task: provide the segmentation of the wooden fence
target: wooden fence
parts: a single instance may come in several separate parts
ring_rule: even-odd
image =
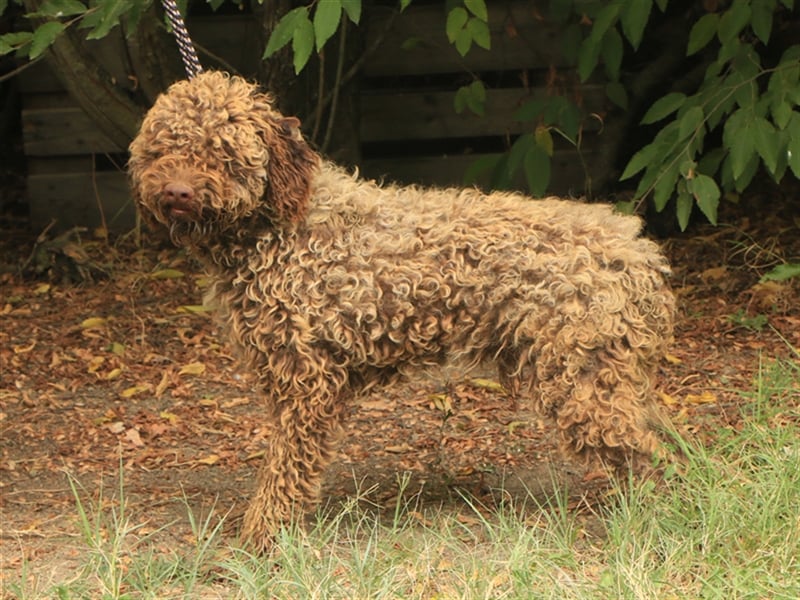
[[[475,47],[464,58],[446,41],[444,3],[415,6],[393,19],[387,31],[389,12],[373,11],[362,25],[365,48],[378,47],[364,61],[358,83],[359,142],[361,151],[360,169],[365,176],[428,185],[460,185],[466,168],[478,158],[501,151],[530,125],[513,120],[514,113],[526,100],[559,91],[580,98],[586,108],[597,113],[605,112],[604,95],[598,85],[577,85],[575,76],[564,68],[559,30],[537,18],[533,3],[523,0],[490,3],[491,52]],[[41,227],[56,217],[61,228],[78,224],[92,227],[100,223],[100,205],[111,228],[122,231],[133,224],[133,213],[124,172],[125,150],[111,143],[69,97],[43,64],[22,77],[24,146],[28,164],[28,193],[34,227]],[[219,16],[190,20],[190,31],[197,40],[241,69],[246,62],[251,73],[256,54],[243,51],[240,42],[255,24],[245,15],[228,18],[222,25]],[[561,194],[581,194],[586,174],[591,176],[598,137],[588,130],[584,136],[581,159],[573,146],[558,142],[553,159],[551,191]],[[487,84],[486,117],[454,111],[454,95],[459,86],[478,76]],[[100,42],[106,54],[111,54],[113,39]]]

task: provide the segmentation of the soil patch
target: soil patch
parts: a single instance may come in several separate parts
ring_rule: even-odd
[[[30,568],[68,570],[81,561],[83,543],[79,536],[74,488],[86,506],[115,505],[122,474],[129,521],[139,525],[138,535],[157,530],[164,545],[192,543],[186,505],[197,514],[229,514],[234,525],[245,505],[267,436],[251,377],[240,369],[207,312],[200,306],[205,277],[181,252],[121,242],[114,247],[76,233],[34,240],[16,229],[0,232],[0,454],[0,583],[17,580],[24,562]],[[356,493],[377,507],[394,506],[404,472],[410,477],[403,489],[422,505],[463,504],[462,491],[490,506],[507,495],[540,497],[565,488],[576,511],[601,500],[606,481],[602,474],[564,460],[555,449],[550,423],[503,397],[489,373],[464,379],[457,372],[443,372],[384,389],[353,407],[340,453],[325,479],[324,500],[335,504]],[[797,280],[760,282],[760,277],[781,261],[800,262],[800,234],[794,210],[784,201],[782,214],[729,215],[729,225],[702,228],[664,242],[674,268],[673,284],[681,308],[671,355],[660,366],[660,395],[680,432],[693,442],[711,445],[721,430],[736,427],[748,407],[742,391],[751,390],[761,358],[792,357],[791,348],[800,348],[800,305]]]

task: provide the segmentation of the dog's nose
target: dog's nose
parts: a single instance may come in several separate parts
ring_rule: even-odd
[[[174,218],[191,218],[197,211],[194,190],[187,184],[180,182],[171,182],[166,185],[163,190],[163,204],[164,208],[169,215]]]

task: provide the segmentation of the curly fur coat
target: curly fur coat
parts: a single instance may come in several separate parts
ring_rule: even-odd
[[[265,398],[265,414],[274,424],[256,491],[244,519],[244,537],[266,550],[277,528],[316,500],[322,474],[333,455],[346,404],[353,396],[415,368],[460,358],[471,364],[493,361],[509,393],[527,395],[542,414],[553,416],[564,450],[593,455],[616,465],[648,465],[659,446],[653,427],[652,374],[672,334],[673,297],[665,282],[668,266],[654,243],[640,237],[640,220],[612,213],[611,207],[551,199],[533,200],[514,193],[483,193],[475,189],[427,189],[379,184],[359,178],[320,158],[300,136],[297,119],[284,117],[274,109],[271,97],[242,79],[208,71],[189,81],[176,82],[151,108],[130,148],[129,172],[135,199],[144,218],[202,259],[215,280],[212,293],[232,339],[257,377]]]

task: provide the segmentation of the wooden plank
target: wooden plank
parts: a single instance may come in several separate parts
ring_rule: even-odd
[[[56,230],[62,231],[74,226],[97,227],[103,224],[98,203],[102,206],[109,229],[117,233],[129,231],[135,225],[135,209],[131,199],[127,180],[125,174],[120,172],[99,172],[94,174],[83,172],[70,173],[29,175],[27,182],[27,192],[31,217],[31,224],[34,230],[42,229],[49,223],[51,218],[57,218]]]
[[[23,109],[22,114],[24,149],[26,156],[43,156],[121,152],[125,150],[110,141],[81,109],[75,106],[70,107],[35,109]]]
[[[361,171],[365,177],[380,180],[392,181],[402,184],[419,184],[425,186],[450,187],[463,187],[463,177],[470,165],[480,158],[495,155],[481,154],[466,154],[446,156],[369,159],[362,161]],[[563,196],[580,196],[585,186],[586,174],[576,151],[572,150],[556,151],[552,160],[551,169],[551,182],[548,189],[550,193]],[[522,173],[514,183],[514,189],[526,190]],[[584,159],[591,165],[591,156],[584,152]],[[487,181],[478,181],[480,186],[485,186]]]
[[[360,136],[362,142],[445,139],[472,137],[515,135],[531,130],[531,122],[524,123],[514,120],[514,113],[528,100],[542,98],[548,95],[547,89],[539,88],[530,92],[520,88],[487,90],[486,116],[479,116],[467,110],[460,114],[456,113],[454,106],[455,91],[381,92],[363,93],[360,98]],[[589,112],[599,112],[605,103],[605,95],[601,86],[587,85],[581,91],[583,104]],[[586,123],[587,130],[598,130],[601,124],[594,119]]]
[[[372,11],[366,24],[366,48],[380,40],[381,46],[371,55],[365,65],[365,75],[373,77],[439,73],[496,71],[526,69],[545,69],[551,66],[566,66],[562,53],[562,29],[536,18],[535,3],[525,0],[512,1],[488,3],[491,50],[487,51],[474,45],[464,58],[447,39],[445,27],[447,16],[442,3],[420,6],[413,4],[396,18],[390,31],[385,33],[386,12]]]

